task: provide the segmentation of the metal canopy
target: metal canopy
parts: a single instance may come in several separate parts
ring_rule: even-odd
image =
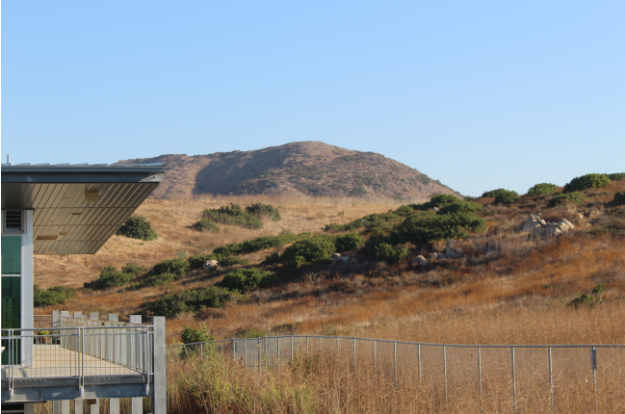
[[[33,210],[34,254],[95,254],[161,182],[163,178],[163,164],[157,164],[126,166],[79,165],[39,166],[2,164],[2,210]]]

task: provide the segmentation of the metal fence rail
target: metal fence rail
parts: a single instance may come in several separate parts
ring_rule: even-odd
[[[475,404],[480,406],[496,404],[499,411],[526,412],[538,406],[552,410],[559,405],[558,396],[562,397],[564,405],[565,391],[575,388],[580,393],[586,393],[607,406],[620,406],[625,398],[625,345],[465,345],[422,343],[350,337],[306,336],[275,336],[260,338],[245,338],[168,347],[168,358],[178,358],[193,354],[203,357],[208,352],[221,352],[246,366],[261,369],[275,369],[285,365],[291,366],[305,359],[314,358],[318,362],[340,364],[342,368],[360,376],[371,376],[397,389],[420,389],[426,386],[440,393],[446,404],[453,402],[455,397],[468,392],[475,396]]]

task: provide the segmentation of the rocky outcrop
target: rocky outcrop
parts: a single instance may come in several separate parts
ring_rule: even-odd
[[[419,255],[415,257],[416,258],[412,261],[412,265],[415,266],[427,266],[429,263],[427,259],[424,256],[420,255]]]
[[[565,218],[560,219],[558,222],[547,222],[536,215],[530,215],[528,220],[523,223],[522,228],[523,232],[533,236],[543,237],[558,236],[567,232],[575,228],[575,225]]]

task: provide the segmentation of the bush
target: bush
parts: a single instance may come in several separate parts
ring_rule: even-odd
[[[191,267],[189,262],[187,259],[179,258],[174,259],[166,260],[156,264],[153,268],[151,272],[153,274],[159,274],[170,273],[174,274],[178,276],[183,276],[190,271]]]
[[[223,206],[218,209],[210,209],[204,210],[203,214],[204,218],[213,222],[221,224],[238,226],[240,227],[254,229],[259,229],[263,227],[262,221],[257,217],[251,214],[244,212],[238,204],[231,203],[231,206]]]
[[[99,278],[92,282],[88,282],[84,283],[84,288],[89,288],[101,290],[116,287],[122,286],[126,285],[130,283],[134,277],[132,273],[123,273],[118,270],[112,266],[105,266],[101,271]]]
[[[412,207],[408,205],[404,205],[393,211],[391,212],[396,215],[406,217],[404,216],[409,216],[414,211],[413,207]]]
[[[140,239],[145,241],[149,241],[158,238],[158,236],[152,228],[151,224],[147,221],[145,217],[141,216],[131,216],[122,226],[116,234],[131,238]]]
[[[162,274],[152,274],[144,278],[142,282],[142,286],[150,286],[155,287],[160,286],[164,284],[170,283],[180,278],[180,277],[172,273],[164,273]]]
[[[328,235],[317,235],[307,239],[298,241],[286,249],[280,258],[281,261],[287,263],[293,267],[300,263],[308,262],[312,264],[325,264],[330,263],[332,254],[336,252],[335,237]]]
[[[459,213],[444,215],[435,214],[431,212],[423,212],[423,213],[409,217],[402,223],[398,226],[391,236],[395,244],[407,242],[411,242],[415,244],[422,244],[437,240],[447,240],[467,237],[469,232],[477,233],[485,231],[485,225],[484,220],[470,213]]]
[[[206,219],[202,219],[191,226],[193,228],[199,231],[212,233],[216,233],[220,231],[221,230],[219,226],[218,226],[212,222]]]
[[[547,206],[549,208],[555,207],[565,201],[569,201],[576,205],[581,205],[585,199],[583,195],[577,192],[568,193],[564,194],[565,193],[558,194],[551,198]]]
[[[342,231],[344,226],[338,223],[330,223],[324,227],[324,231],[327,232],[335,232]]]
[[[259,218],[259,219],[263,219],[265,217],[271,218],[272,221],[276,222],[282,220],[279,212],[277,209],[270,205],[259,203],[255,203],[250,206],[246,207],[246,212]]]
[[[249,328],[236,332],[235,337],[238,338],[259,338],[264,337],[266,336],[266,332],[262,330],[254,328]]]
[[[202,323],[200,328],[196,329],[183,325],[183,332],[181,336],[181,340],[183,344],[188,344],[208,342],[214,341],[214,336],[211,335],[209,330],[205,323]]]
[[[209,254],[211,255],[195,255],[188,258],[187,260],[189,264],[191,270],[193,270],[202,269],[205,262],[211,260],[216,260],[217,256],[213,254]]]
[[[491,197],[495,198],[495,204],[510,204],[518,200],[519,196],[517,192],[501,188],[499,189],[493,190],[483,193],[482,197]]]
[[[257,268],[250,268],[248,269],[237,269],[236,271],[228,273],[223,280],[215,284],[215,286],[221,287],[231,291],[235,291],[240,293],[244,293],[252,289],[265,286],[273,281],[274,274],[269,271],[262,271]]]
[[[624,205],[625,203],[625,192],[616,192],[613,199],[612,204],[616,206]]]
[[[248,264],[249,260],[241,258],[234,256],[228,256],[230,257],[225,257],[218,259],[218,264],[219,266],[224,268],[233,266],[237,265],[241,265]]]
[[[34,288],[34,307],[52,306],[65,303],[67,299],[71,298],[75,296],[75,290],[72,288],[58,286],[50,288],[46,290],[40,289],[35,283]]]
[[[222,307],[227,300],[237,300],[241,298],[240,294],[235,292],[231,292],[221,287],[213,286],[205,288],[188,290],[174,295],[168,295],[150,304],[146,305],[146,309],[156,315],[170,317],[179,314],[197,311],[202,307]]]
[[[625,178],[625,173],[612,173],[614,174],[609,174],[607,175],[609,179],[614,181],[615,180],[620,180]]]
[[[391,228],[393,221],[400,219],[401,217],[391,212],[388,213],[374,214],[368,215],[364,217],[353,221],[343,226],[342,226],[340,230],[349,231],[354,230],[360,227],[364,227],[368,230],[375,227],[384,228]]]
[[[470,201],[461,201],[443,206],[437,212],[437,214],[443,215],[459,213],[470,213],[478,211],[483,209],[482,205],[478,203]]]
[[[554,184],[546,183],[541,183],[535,185],[528,190],[527,195],[533,197],[543,195],[548,195],[554,193],[558,187]]]
[[[605,174],[586,174],[586,175],[574,178],[572,181],[566,184],[563,191],[566,193],[585,190],[591,188],[598,188],[603,187],[610,183],[611,179]]]
[[[365,238],[357,233],[347,233],[347,234],[335,237],[335,246],[337,251],[342,252],[350,251],[362,247],[365,243]]]
[[[409,250],[404,248],[397,248],[387,243],[380,243],[374,247],[374,252],[377,259],[386,261],[389,263],[396,263],[400,260],[408,257],[410,254]]]
[[[296,240],[302,237],[302,235],[298,236],[290,234],[286,234],[278,236],[263,236],[247,241],[240,243],[235,243],[215,248],[213,252],[216,255],[227,256],[251,253],[283,245]]]
[[[136,277],[137,276],[147,271],[148,270],[144,267],[134,263],[127,263],[126,265],[122,267],[121,271],[123,272],[121,273],[129,273]]]

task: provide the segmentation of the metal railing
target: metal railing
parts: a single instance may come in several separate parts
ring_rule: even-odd
[[[33,328],[36,329],[43,329],[43,330],[52,328],[53,327],[52,322],[52,315],[34,315],[33,322]]]
[[[78,327],[74,328],[56,327],[48,331],[37,329],[2,329],[2,345],[4,349],[2,355],[2,380],[9,380],[9,389],[13,389],[13,384],[16,379],[35,378],[44,379],[75,377],[83,388],[85,377],[109,375],[121,376],[126,375],[146,375],[148,385],[154,373],[153,362],[154,341],[153,326],[133,325],[118,327]]]
[[[573,388],[578,393],[585,393],[609,406],[611,401],[621,404],[625,394],[625,345],[463,345],[423,343],[350,337],[306,336],[276,336],[260,338],[245,338],[194,344],[168,346],[168,358],[181,357],[191,354],[203,356],[208,352],[220,352],[228,355],[245,366],[261,369],[275,369],[281,366],[293,366],[304,361],[313,359],[315,364],[340,364],[341,368],[359,376],[373,376],[378,383],[382,381],[397,390],[418,390],[428,387],[448,404],[457,396],[471,394],[477,399],[473,402],[481,409],[486,405],[497,405],[503,412],[508,405],[511,412],[526,412],[531,407],[546,406],[553,410],[561,396],[563,404]]]

